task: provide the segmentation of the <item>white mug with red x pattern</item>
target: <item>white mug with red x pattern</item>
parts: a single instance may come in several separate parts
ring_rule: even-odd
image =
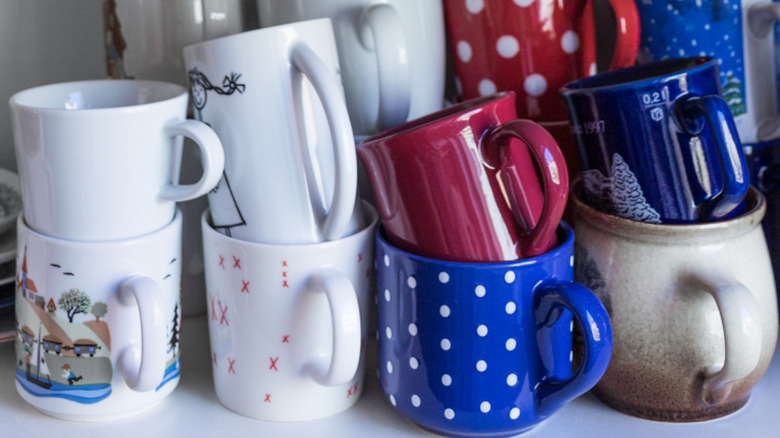
[[[217,398],[229,409],[252,418],[276,421],[300,421],[326,417],[347,409],[355,404],[363,390],[364,372],[364,349],[368,318],[368,301],[373,282],[374,233],[379,214],[365,201],[363,205],[364,222],[370,225],[349,236],[331,241],[300,245],[272,245],[239,240],[225,235],[213,229],[208,212],[203,215],[202,224],[212,368]]]

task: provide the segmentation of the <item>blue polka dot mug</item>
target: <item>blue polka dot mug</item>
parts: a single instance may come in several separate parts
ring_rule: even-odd
[[[386,241],[381,231],[377,232],[377,272],[379,359],[379,373],[384,394],[396,410],[422,427],[438,434],[460,437],[495,437],[512,436],[532,428],[573,399],[591,389],[604,373],[611,358],[612,344],[611,324],[604,306],[589,289],[573,282],[573,230],[563,221],[558,230],[560,245],[542,255],[517,261],[492,263],[459,263],[426,258],[398,249]],[[575,320],[583,335],[584,353],[577,369],[572,373],[572,335]]]

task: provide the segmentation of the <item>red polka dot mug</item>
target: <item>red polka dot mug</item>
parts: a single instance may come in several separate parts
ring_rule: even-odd
[[[539,121],[558,121],[567,119],[565,107],[557,92],[560,87],[570,81],[597,73],[593,5],[593,0],[573,0],[550,2],[535,0],[444,0],[448,36],[456,73],[456,84],[461,98],[467,99],[511,89],[518,94],[517,106],[518,116]],[[640,29],[638,15],[634,1],[608,0],[616,19],[617,36],[610,69],[626,67],[634,64],[638,50]]]

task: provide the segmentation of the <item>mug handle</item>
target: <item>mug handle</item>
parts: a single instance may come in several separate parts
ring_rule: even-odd
[[[313,292],[325,294],[327,299],[331,315],[332,327],[332,352],[329,364],[320,360],[314,360],[306,364],[304,370],[318,383],[325,386],[333,386],[347,383],[353,379],[359,366],[361,350],[361,322],[360,311],[355,290],[350,280],[340,271],[330,268],[326,268],[316,273],[308,280],[306,289]]]
[[[608,0],[614,14],[616,25],[616,38],[613,56],[608,70],[613,70],[633,66],[636,61],[639,49],[640,41],[640,19],[638,10],[634,1],[616,0]]]
[[[141,336],[140,341],[140,348],[134,345],[127,348],[121,353],[119,360],[119,368],[129,388],[138,392],[145,392],[155,389],[162,381],[164,376],[166,357],[165,348],[167,336],[163,313],[162,293],[157,284],[151,278],[142,276],[135,276],[125,280],[120,284],[118,292],[118,302],[127,307],[137,307],[140,317]]]
[[[170,122],[164,126],[164,134],[173,137],[181,136],[190,138],[196,143],[199,149],[203,173],[198,181],[192,184],[183,185],[172,182],[163,187],[158,194],[161,199],[173,201],[187,201],[204,195],[217,185],[222,176],[225,159],[222,144],[215,132],[205,123],[194,120],[181,120]],[[173,173],[177,175],[181,165],[182,153],[182,144],[174,142],[174,166]]]
[[[748,20],[748,25],[751,31],[756,38],[762,39],[767,37],[773,29],[775,22],[780,21],[780,4],[776,3],[767,3],[765,4],[755,4],[749,7],[747,14]]]
[[[536,387],[536,394],[538,405],[538,415],[543,418],[549,417],[571,400],[586,392],[596,385],[606,371],[612,355],[612,329],[606,309],[591,290],[577,283],[566,281],[555,281],[539,286],[534,295],[534,309],[537,328],[554,324],[562,313],[562,308],[568,309],[583,332],[584,350],[582,362],[570,378],[559,381],[550,379],[541,381]]]
[[[360,29],[361,43],[368,49],[376,52],[376,56],[378,76],[379,104],[377,123],[379,131],[405,122],[409,114],[411,95],[411,73],[409,64],[407,44],[401,19],[394,7],[386,3],[379,3],[366,8],[363,13]]]
[[[721,319],[724,334],[725,352],[724,365],[718,370],[707,369],[703,370],[704,377],[701,388],[700,400],[707,406],[717,405],[729,396],[734,383],[750,374],[758,365],[761,354],[762,339],[761,320],[758,303],[748,288],[741,283],[721,278],[714,274],[694,274],[687,281],[709,293],[715,299]]]
[[[761,46],[767,44],[775,27],[775,23],[780,22],[780,3],[766,2],[768,3],[754,4],[749,7],[747,12],[746,25],[750,31],[745,37],[746,51],[753,50],[761,52]],[[774,140],[780,133],[780,118],[774,116],[758,122],[757,131],[758,141],[762,142]],[[746,78],[746,82],[763,84],[766,79],[762,76],[767,70],[771,70],[775,59],[753,59],[752,68],[744,72],[751,77]]]
[[[724,176],[724,183],[721,192],[701,204],[697,208],[700,218],[721,218],[739,206],[749,190],[749,180],[747,172],[747,164],[731,112],[727,104],[721,97],[713,95],[707,96],[694,96],[688,95],[680,98],[675,101],[673,110],[682,128],[688,135],[695,136],[704,129],[702,117],[709,127],[717,150]]]
[[[503,124],[489,132],[485,138],[485,144],[498,146],[500,160],[499,177],[504,185],[515,221],[521,224],[527,224],[530,232],[527,239],[520,243],[520,252],[525,257],[532,257],[543,253],[548,249],[550,241],[554,238],[568,200],[569,184],[568,172],[565,160],[557,143],[549,132],[537,124],[529,120],[514,120]],[[534,220],[533,213],[526,201],[523,179],[528,177],[523,169],[519,169],[513,159],[510,148],[512,139],[518,139],[530,150],[541,174],[544,190],[544,204],[539,220]]]
[[[292,48],[289,56],[291,64],[309,79],[320,99],[329,125],[335,160],[334,191],[329,211],[318,223],[319,231],[324,240],[334,240],[342,237],[351,222],[357,194],[357,161],[353,133],[343,94],[338,82],[315,52],[303,43],[297,43]]]

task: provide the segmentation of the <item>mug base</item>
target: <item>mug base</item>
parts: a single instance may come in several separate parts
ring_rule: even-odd
[[[733,413],[739,410],[746,405],[749,399],[749,395],[744,398],[725,405],[720,405],[702,409],[696,410],[664,409],[655,409],[648,407],[635,406],[603,394],[598,391],[594,391],[597,398],[606,405],[622,413],[637,417],[655,421],[668,422],[698,422],[716,419]]]

